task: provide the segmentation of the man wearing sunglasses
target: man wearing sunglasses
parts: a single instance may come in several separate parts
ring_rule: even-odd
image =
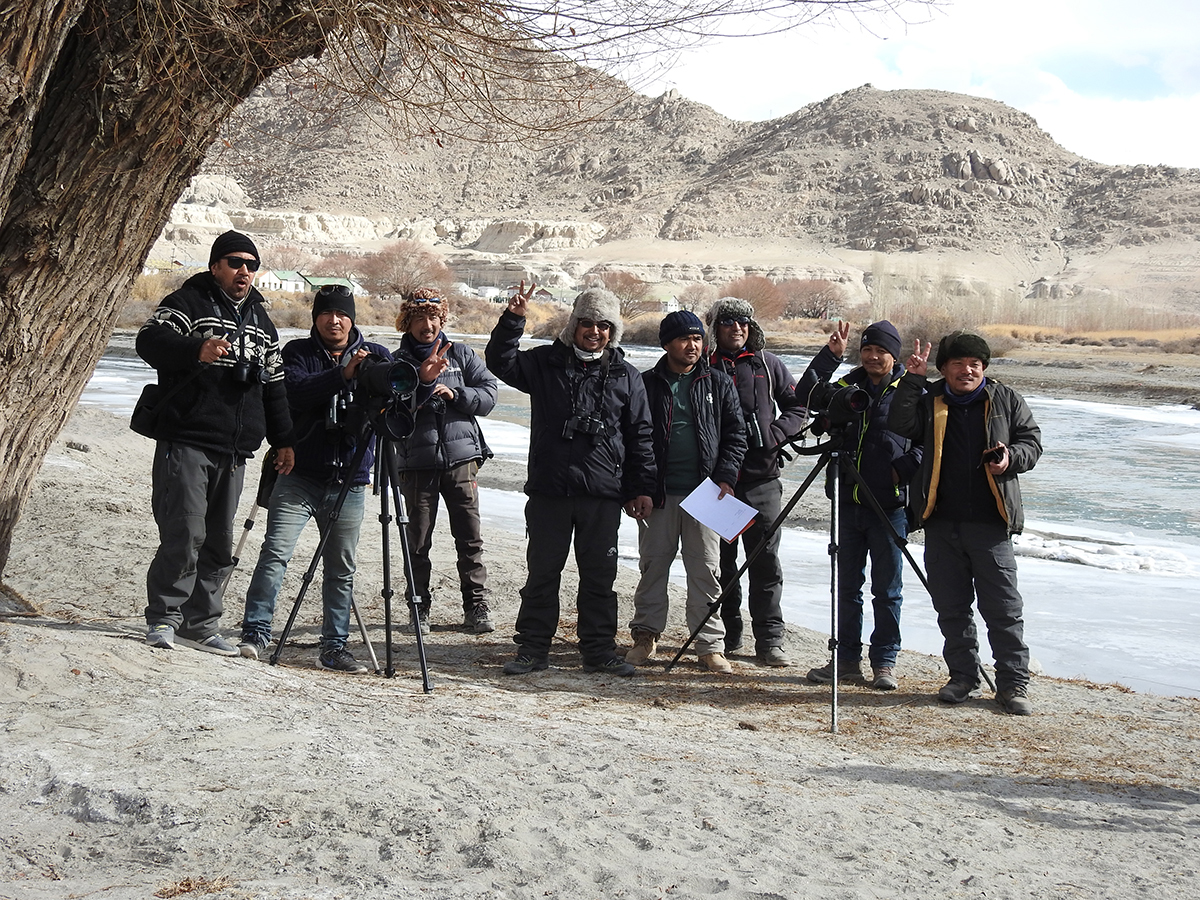
[[[278,335],[263,307],[263,298],[252,284],[261,260],[254,242],[247,236],[231,230],[219,236],[212,245],[208,271],[193,276],[164,299],[138,333],[136,347],[139,356],[157,370],[162,397],[154,436],[157,441],[152,474],[152,505],[161,541],[147,573],[147,644],[167,650],[179,644],[223,656],[239,652],[216,631],[222,611],[221,583],[232,567],[233,523],[244,478],[245,464],[265,438],[278,450],[275,466],[280,473],[290,472],[294,461],[292,423],[288,407]]]
[[[549,667],[549,651],[559,623],[561,577],[573,539],[579,577],[577,635],[584,671],[624,677],[637,670],[615,653],[619,606],[613,586],[617,572],[617,536],[622,508],[639,522],[650,514],[656,478],[649,407],[641,375],[625,358],[619,344],[623,328],[617,297],[600,288],[586,290],[576,298],[567,325],[553,343],[520,350],[528,301],[535,287],[522,284],[492,332],[485,354],[488,367],[504,382],[530,395],[531,427],[526,510],[528,572],[516,625],[517,656],[503,667],[506,674],[522,675]]]

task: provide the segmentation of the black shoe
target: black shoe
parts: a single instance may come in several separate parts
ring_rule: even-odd
[[[415,633],[419,623],[420,633],[427,636],[430,632],[429,618],[430,610],[430,606],[425,604],[420,604],[418,608],[418,616],[414,617],[411,608],[409,612],[409,619],[407,624],[400,629],[406,633]]]
[[[350,674],[364,674],[369,671],[367,666],[358,662],[349,651],[344,649],[324,652],[318,657],[318,666],[322,669]]]
[[[837,665],[839,682],[853,682],[860,683],[864,681],[864,676],[861,666],[861,661],[849,660],[845,661],[839,660]],[[807,681],[816,684],[829,684],[832,680],[831,665],[827,662],[823,667],[810,669],[806,676]]]
[[[727,654],[741,649],[743,642],[743,620],[739,610],[728,613],[723,611],[721,617],[725,627],[724,646]]]
[[[1032,706],[1027,696],[1027,688],[1022,685],[1011,688],[998,690],[995,697],[996,701],[1009,715],[1026,716],[1033,714]]]
[[[464,621],[464,627],[478,634],[494,632],[495,627],[491,617],[489,607],[486,602],[481,601],[476,603],[465,612]]]
[[[584,663],[583,668],[584,673],[594,673],[609,674],[624,677],[633,676],[637,670],[635,666],[615,655],[601,662],[597,663]]]
[[[535,657],[522,653],[514,659],[504,664],[503,671],[505,675],[524,675],[536,671],[546,670],[548,666],[548,661],[546,657]]]
[[[950,704],[958,704],[970,699],[976,699],[982,697],[982,692],[978,684],[963,681],[951,680],[939,690],[937,696],[939,701]]]

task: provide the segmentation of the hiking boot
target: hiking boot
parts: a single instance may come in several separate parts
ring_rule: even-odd
[[[238,645],[238,653],[244,658],[257,660],[265,651],[268,645],[267,642],[255,637],[244,636]]]
[[[147,645],[154,648],[165,649],[174,649],[175,645],[175,633],[173,627],[167,624],[159,624],[150,627],[147,632],[145,641]]]
[[[709,672],[720,674],[732,674],[733,670],[731,665],[721,652],[711,652],[711,653],[703,654],[698,657],[700,664],[706,668]]]
[[[618,656],[614,655],[599,663],[583,663],[583,669],[584,673],[597,673],[628,677],[636,674],[636,667]]]
[[[722,611],[721,617],[725,627],[724,645],[726,653],[731,653],[741,649],[743,642],[743,620],[739,609],[728,613]]]
[[[864,680],[860,660],[849,660],[845,661],[839,660],[837,666],[839,682],[860,682]],[[826,663],[823,667],[810,669],[806,676],[807,681],[816,684],[828,684],[832,682],[831,663]]]
[[[977,683],[951,680],[938,691],[937,697],[939,701],[950,704],[958,704],[970,699],[976,699],[982,696],[982,691]]]
[[[476,603],[466,611],[464,619],[464,627],[477,634],[489,633],[494,631],[495,627],[491,617],[488,603],[481,601]]]
[[[548,668],[548,661],[546,657],[535,657],[522,653],[514,659],[504,664],[503,671],[505,675],[524,675],[534,671],[540,671]]]
[[[655,654],[657,647],[657,635],[649,631],[635,628],[632,633],[634,644],[625,655],[625,662],[635,666],[645,665]]]
[[[1023,684],[1012,688],[998,690],[995,696],[996,701],[1006,713],[1019,716],[1027,716],[1032,714],[1032,706],[1027,696],[1027,688]]]
[[[198,639],[192,639],[176,636],[177,643],[194,649],[223,656],[239,656],[239,649],[226,641],[218,634],[215,633],[204,638]]]
[[[780,646],[776,646],[766,648],[756,653],[756,658],[759,664],[770,667],[789,667],[792,663]]]
[[[409,613],[409,619],[406,625],[402,626],[402,630],[406,633],[412,634],[416,632],[418,621],[421,635],[428,635],[430,631],[429,618],[430,606],[425,604],[420,604],[416,616],[410,608]]]
[[[872,668],[873,678],[871,682],[871,687],[878,690],[887,691],[897,690],[898,686],[898,682],[894,673],[894,667],[890,666],[881,666]]]
[[[335,650],[322,652],[318,659],[318,667],[322,669],[350,674],[364,674],[369,671],[367,666],[359,663],[348,650],[342,648]]]

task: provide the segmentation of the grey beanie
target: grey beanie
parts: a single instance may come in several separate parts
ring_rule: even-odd
[[[569,321],[558,338],[569,346],[574,346],[574,335],[579,321],[584,319],[607,322],[611,325],[608,347],[618,347],[623,333],[623,323],[620,312],[620,301],[614,294],[604,288],[588,288],[575,298]]]
[[[716,344],[716,322],[724,316],[745,317],[750,319],[746,349],[756,353],[765,349],[765,334],[760,325],[754,320],[754,308],[750,302],[736,297],[723,297],[716,300],[710,308],[705,319],[707,325],[714,336],[713,340]]]
[[[981,361],[985,370],[989,364],[991,353],[990,348],[985,339],[979,335],[964,331],[956,331],[941,338],[938,344],[936,356],[936,367],[940,370],[944,364],[953,359],[962,358],[976,358]]]

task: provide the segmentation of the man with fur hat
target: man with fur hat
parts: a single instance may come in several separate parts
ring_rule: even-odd
[[[765,349],[765,335],[755,319],[753,306],[747,301],[730,296],[715,300],[706,317],[715,345],[710,361],[713,369],[729,375],[734,381],[746,427],[748,444],[735,490],[736,497],[756,509],[759,513],[741,540],[747,553],[756,547],[783,507],[777,447],[800,432],[805,420],[805,411],[795,393],[795,381],[783,361]],[[783,649],[784,623],[782,613],[783,573],[778,553],[781,536],[777,530],[750,564],[748,602],[758,662],[776,668],[791,665]],[[737,542],[721,545],[721,582],[727,589],[720,613],[726,629],[725,646],[728,654],[742,645],[741,586],[735,579],[738,571]]]
[[[278,335],[263,306],[263,297],[252,285],[261,260],[254,242],[245,235],[231,230],[220,235],[212,244],[208,271],[193,276],[163,300],[136,336],[137,355],[157,370],[160,390],[154,434],[156,442],[152,480],[152,506],[161,541],[147,573],[146,642],[152,647],[170,649],[179,644],[221,655],[238,653],[217,631],[222,610],[222,583],[233,566],[233,523],[244,478],[245,464],[266,437],[277,450],[275,468],[282,473],[290,471],[294,458],[292,424],[288,409]]]
[[[995,663],[997,702],[1008,714],[1029,715],[1029,650],[1023,639],[1023,601],[1018,590],[1011,536],[1022,531],[1024,518],[1018,475],[1032,469],[1042,453],[1041,434],[1024,399],[1014,390],[985,375],[991,350],[983,337],[959,330],[940,339],[935,363],[943,378],[926,385],[927,363],[931,347],[917,343],[890,409],[889,428],[923,445],[922,467],[909,500],[925,530],[925,561],[931,596],[944,639],[944,656],[951,679],[937,694],[940,701],[954,705],[980,696],[980,658],[972,604],[975,599],[986,626]]]
[[[906,514],[907,486],[921,466],[921,448],[887,428],[889,410],[904,369],[897,359],[901,351],[900,334],[887,319],[867,325],[860,338],[860,364],[836,383],[839,388],[856,387],[870,396],[869,406],[836,431],[841,441],[842,461],[858,470],[868,490],[888,518],[884,523],[857,481],[844,468],[838,475],[838,601],[837,678],[841,681],[864,681],[861,665],[864,607],[862,591],[869,554],[874,628],[870,637],[868,656],[872,672],[871,686],[879,690],[896,690],[895,666],[901,642],[900,625],[903,553],[892,532],[902,540],[907,534]],[[797,395],[806,407],[812,408],[809,398],[816,385],[829,379],[820,375],[840,365],[849,335],[849,323],[839,323],[827,346],[818,353],[797,386]],[[829,683],[834,676],[830,663],[807,672],[810,683]],[[835,489],[830,479],[826,491]]]
[[[579,574],[577,634],[585,672],[627,676],[637,671],[616,654],[617,598],[613,587],[617,570],[617,536],[622,508],[639,522],[649,516],[656,479],[649,409],[640,372],[625,360],[619,344],[623,328],[618,299],[605,289],[591,288],[577,295],[567,325],[553,344],[519,350],[533,284],[526,290],[523,282],[493,330],[484,355],[489,368],[504,382],[530,395],[531,428],[526,507],[528,572],[516,625],[517,656],[503,667],[506,674],[517,675],[547,668],[549,651],[559,620],[561,575],[574,534],[575,557]]]
[[[481,464],[492,456],[476,417],[488,415],[496,405],[498,384],[475,351],[462,342],[451,343],[442,332],[448,316],[448,304],[435,289],[417,289],[402,305],[395,324],[404,334],[396,356],[417,366],[440,352],[448,363],[434,385],[431,397],[419,406],[412,434],[395,443],[399,485],[409,516],[408,531],[415,591],[421,599],[417,621],[409,624],[428,634],[428,619],[432,601],[430,552],[440,499],[444,502],[457,553],[457,564],[465,627],[477,634],[495,630],[489,608],[476,476]]]
[[[676,311],[663,318],[658,338],[666,353],[654,367],[643,374],[653,422],[654,453],[658,476],[653,497],[655,507],[638,532],[641,579],[634,595],[635,614],[630,624],[634,644],[625,657],[627,662],[641,666],[654,656],[658,639],[665,627],[669,608],[667,586],[670,568],[681,546],[687,578],[686,622],[690,631],[697,631],[696,652],[700,663],[709,671],[727,675],[733,670],[723,654],[724,629],[720,618],[708,615],[719,594],[720,537],[681,508],[680,503],[707,477],[717,483],[723,496],[732,494],[746,446],[745,428],[735,387],[727,375],[711,369],[704,355],[705,333],[700,319],[690,311]]]

